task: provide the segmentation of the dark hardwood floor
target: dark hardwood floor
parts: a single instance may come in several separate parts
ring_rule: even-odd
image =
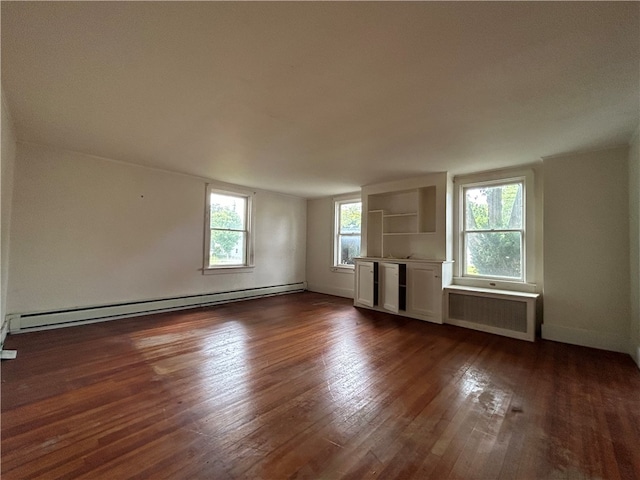
[[[545,341],[531,343],[353,308],[350,300],[307,292],[200,309],[13,336],[8,337],[5,348],[19,350],[17,359],[2,362],[2,478],[175,479],[291,478],[470,479],[640,479],[640,372],[629,356]]]

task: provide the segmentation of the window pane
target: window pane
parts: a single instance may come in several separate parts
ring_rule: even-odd
[[[360,235],[353,236],[340,236],[339,243],[340,252],[339,255],[339,264],[343,264],[352,265],[355,263],[354,258],[360,255]]]
[[[508,277],[520,279],[522,275],[522,259],[521,232],[484,232],[480,233],[466,233],[466,274],[471,275]]]
[[[246,206],[247,198],[234,196],[212,193],[210,198],[211,206],[210,228],[226,229],[245,230]]]
[[[353,203],[344,203],[340,205],[340,233],[344,234],[351,233],[360,233],[361,229],[361,202],[355,202]]]
[[[466,230],[511,229],[522,229],[523,206],[522,197],[522,183],[513,183],[504,185],[473,188],[465,188],[465,206]]]
[[[246,236],[245,232],[223,231],[212,230],[210,240],[210,265],[241,265],[245,263],[245,246]]]

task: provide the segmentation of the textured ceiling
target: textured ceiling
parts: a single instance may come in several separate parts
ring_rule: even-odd
[[[355,191],[362,185],[434,171],[469,172],[534,162],[545,156],[627,143],[640,122],[640,2],[601,2],[379,2],[258,2],[2,2],[2,85],[19,139],[128,162],[308,197]]]

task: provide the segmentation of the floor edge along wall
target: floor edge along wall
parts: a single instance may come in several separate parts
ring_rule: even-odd
[[[8,324],[10,333],[19,333],[71,326],[155,313],[213,305],[229,302],[282,294],[300,292],[305,289],[304,283],[289,284],[233,291],[196,295],[109,305],[43,312],[13,314],[7,315]]]

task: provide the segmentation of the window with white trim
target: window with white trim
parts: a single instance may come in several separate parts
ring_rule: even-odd
[[[354,268],[355,260],[360,254],[361,226],[361,216],[362,204],[359,198],[349,198],[349,199],[334,200],[335,214],[334,237],[334,256],[333,263],[334,267],[349,268]]]
[[[205,257],[204,261],[205,269],[214,269],[248,267],[253,263],[251,229],[252,219],[252,195],[247,193],[227,191],[217,189],[211,185],[207,185],[207,196],[205,236]]]
[[[454,283],[472,286],[487,286],[519,290],[535,282],[535,251],[533,181],[533,170],[520,170],[508,172],[490,172],[455,178],[457,196],[456,223],[457,227],[456,246],[456,265],[457,277]]]
[[[524,281],[525,226],[524,221],[524,180],[517,180],[504,183],[487,183],[466,186],[462,188],[463,204],[462,240],[463,246],[463,276],[502,278],[514,281]]]

